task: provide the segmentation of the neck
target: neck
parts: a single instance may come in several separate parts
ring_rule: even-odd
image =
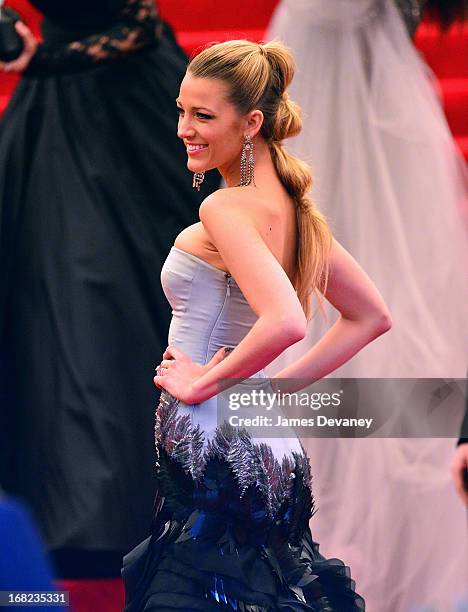
[[[271,172],[272,168],[274,170],[268,145],[263,138],[256,138],[253,139],[253,151],[255,162],[255,177],[256,181],[267,172]],[[237,158],[228,164],[218,169],[228,187],[237,187],[240,183],[240,167],[241,153]]]

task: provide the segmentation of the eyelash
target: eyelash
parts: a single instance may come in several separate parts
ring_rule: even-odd
[[[199,118],[202,120],[209,120],[213,118],[212,116],[202,113],[196,113],[198,118]],[[177,108],[177,113],[180,115],[182,115],[184,111],[182,108],[178,107]]]

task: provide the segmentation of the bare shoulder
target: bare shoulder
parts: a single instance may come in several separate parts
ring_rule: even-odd
[[[259,199],[250,189],[243,187],[230,187],[232,188],[219,189],[208,196],[202,203],[199,210],[201,220],[212,215],[218,215],[221,211],[224,214],[247,215],[252,216],[255,208],[254,204]]]

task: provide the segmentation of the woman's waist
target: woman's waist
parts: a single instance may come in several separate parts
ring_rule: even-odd
[[[238,346],[246,334],[246,329],[235,329],[225,330],[225,333],[213,333],[213,330],[207,329],[192,324],[176,325],[173,319],[169,330],[168,341],[169,345],[177,348],[189,356],[195,362],[202,365],[206,365],[220,349],[225,349],[227,355]]]

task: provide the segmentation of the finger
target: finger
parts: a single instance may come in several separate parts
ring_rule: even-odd
[[[21,72],[24,68],[24,62],[23,62],[18,59],[4,64],[3,70],[6,72]]]
[[[463,486],[460,488],[457,487],[457,492],[465,505],[468,506],[468,493],[464,487]]]
[[[36,42],[36,40],[30,29],[21,21],[16,21],[15,28],[17,32],[22,38],[25,45],[26,46]]]
[[[453,466],[452,471],[454,481],[457,492],[463,501],[468,505],[468,491],[466,491],[464,481],[464,472],[465,468],[463,465],[461,468],[455,469],[455,466]]]
[[[169,359],[161,361],[161,362],[158,367],[162,368],[166,368],[168,369],[173,366],[174,366],[174,360],[167,360]]]
[[[218,350],[207,364],[210,368],[213,367],[222,361],[228,353],[226,352],[225,347],[222,347],[222,348]]]
[[[153,379],[154,383],[157,388],[165,389],[165,382],[164,377],[160,375],[156,375]]]
[[[454,477],[459,473],[462,473],[465,468],[468,468],[468,456],[465,452],[461,453],[460,450],[461,447],[459,447],[452,461],[451,470]],[[463,451],[466,449],[462,449]]]
[[[6,72],[11,72],[15,71],[15,67],[16,61],[17,60],[10,62],[0,62],[0,70]]]
[[[31,58],[35,54],[38,45],[38,41],[35,37],[31,31],[25,24],[21,22],[17,22],[15,25],[17,31],[22,38],[24,47],[22,52],[20,56],[17,61],[21,62],[21,66],[14,68],[18,71],[23,71],[27,66]]]
[[[21,54],[17,59],[7,63],[3,63],[3,68],[0,68],[5,72],[23,72],[29,63],[30,59],[31,59],[32,53],[24,51]]]
[[[461,493],[463,483],[462,480],[462,472],[457,470],[452,469],[452,474],[455,486],[458,493]]]
[[[166,350],[163,356],[163,359],[170,359],[171,357],[175,359],[183,359],[187,357],[187,355],[183,352],[177,348],[172,346],[169,346]]]

